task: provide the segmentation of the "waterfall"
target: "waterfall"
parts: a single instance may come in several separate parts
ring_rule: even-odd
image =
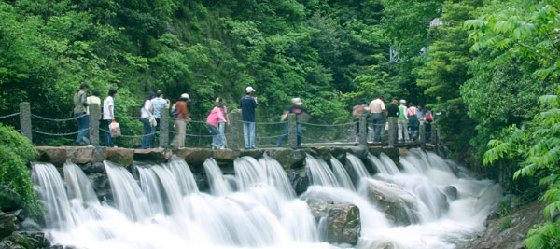
[[[259,160],[260,165],[265,169],[267,177],[267,181],[268,185],[273,186],[278,191],[283,194],[286,199],[292,199],[296,197],[295,191],[293,189],[290,183],[286,173],[278,161],[271,158],[265,154],[262,159]]]
[[[395,163],[387,156],[383,153],[381,153],[378,159],[372,155],[368,155],[368,159],[372,162],[375,167],[377,172],[380,173],[391,174],[395,174],[399,173],[399,170]]]
[[[222,173],[219,168],[215,159],[209,158],[204,161],[203,165],[208,182],[210,187],[211,193],[217,196],[223,196],[228,194],[232,191],[230,186],[224,178]]]
[[[147,217],[151,214],[149,207],[149,204],[146,197],[140,188],[136,183],[131,173],[125,169],[108,161],[105,161],[105,168],[111,188],[114,200],[118,209],[129,217],[134,220],[140,220]]]
[[[348,202],[358,206],[362,225],[358,248],[455,248],[454,241],[465,241],[483,228],[483,221],[501,194],[500,187],[488,180],[478,180],[456,172],[459,167],[433,153],[413,149],[400,158],[401,173],[394,161],[382,153],[378,159],[370,155],[369,159],[379,173],[369,174],[361,160],[352,154],[346,154],[347,166],[334,158],[327,161],[307,156],[305,162],[312,185],[297,197],[281,164],[266,155],[260,159],[245,157],[234,160],[234,175],[223,175],[216,161],[210,158],[204,161],[203,166],[212,193],[200,192],[187,163],[183,160],[175,158],[166,164],[134,165],[133,174],[125,167],[106,161],[105,168],[112,195],[107,202],[98,202],[89,179],[75,163],[67,162],[62,169],[64,178],[52,164],[33,163],[33,180],[41,201],[45,204],[45,232],[51,242],[78,248],[101,249],[244,248],[335,248],[337,246],[319,242],[327,234],[328,218],[315,220],[305,200]],[[457,198],[450,199],[445,189],[456,188]],[[354,176],[361,180],[352,184]]]
[[[82,202],[98,202],[97,197],[91,185],[91,183],[87,177],[79,168],[76,164],[70,161],[66,161],[63,166],[64,181],[65,181],[68,196],[66,197],[69,199],[76,199]]]
[[[171,171],[172,175],[177,178],[176,179],[178,186],[181,191],[182,195],[187,195],[191,193],[195,193],[199,192],[199,190],[193,175],[190,170],[188,163],[183,159],[178,158],[174,157],[164,166]]]
[[[333,169],[332,171],[335,177],[342,187],[352,190],[355,190],[355,188],[350,177],[344,168],[343,164],[337,159],[331,156],[330,163]]]
[[[340,187],[341,185],[336,178],[333,173],[330,169],[326,161],[322,159],[316,159],[307,154],[306,160],[306,164],[308,167],[309,173],[311,176],[313,186],[314,185],[330,187]]]
[[[48,227],[62,229],[68,229],[74,227],[76,222],[71,213],[70,203],[65,190],[63,180],[53,164],[47,163],[35,163],[33,166],[33,172],[32,176],[34,184],[37,186],[37,191],[40,198],[44,202],[46,212],[44,216]]]

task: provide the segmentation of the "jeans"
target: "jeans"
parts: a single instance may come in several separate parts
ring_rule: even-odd
[[[224,148],[227,148],[227,139],[225,134],[225,130],[226,124],[225,122],[220,122],[218,128],[221,138],[221,142],[222,142],[221,146]]]
[[[383,114],[381,113],[372,113],[371,120],[372,120],[373,128],[373,142],[380,143],[381,143],[381,132],[383,128],[384,130],[384,123],[385,123]]]
[[[221,147],[222,145],[221,135],[217,127],[207,123],[206,126],[211,135],[213,135],[212,140],[212,147]]]
[[[148,118],[143,118],[141,119],[144,126],[144,133],[142,139],[142,148],[151,148],[153,145],[153,143],[155,135],[155,127],[152,127],[150,123]]]
[[[75,115],[77,119],[78,130],[77,137],[76,141],[78,144],[85,143],[84,137],[85,138],[89,137],[89,116],[84,112],[81,113],[75,113]]]
[[[105,130],[106,128],[105,136],[106,142],[106,146],[111,147],[115,146],[114,145],[113,137],[111,136],[110,129],[109,127],[112,122],[112,120],[103,120],[103,126]]]
[[[289,135],[288,133],[289,131],[289,124],[286,124],[283,135],[279,138],[278,145],[278,147],[280,147],[284,145]],[[302,128],[301,123],[296,123],[297,141],[297,145],[298,147],[301,146],[302,138]]]
[[[246,149],[255,148],[255,137],[256,123],[254,122],[243,121],[244,133],[245,150]]]
[[[402,141],[403,139],[405,142],[409,142],[410,140],[408,130],[408,120],[403,120],[399,119],[398,122],[398,140]]]

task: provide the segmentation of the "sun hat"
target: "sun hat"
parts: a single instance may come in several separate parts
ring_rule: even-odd
[[[406,104],[406,100],[400,100],[400,102],[399,100],[400,104]]]
[[[182,94],[181,94],[180,98],[187,99],[189,99],[189,94],[188,93],[184,93]]]
[[[246,93],[250,93],[255,91],[255,89],[249,86],[249,88],[248,86],[245,90]]]
[[[294,98],[291,100],[292,104],[300,106],[301,104],[302,106],[302,99],[298,97],[299,98]]]

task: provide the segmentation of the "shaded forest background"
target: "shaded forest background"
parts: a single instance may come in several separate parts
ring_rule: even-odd
[[[424,104],[442,115],[438,122],[455,156],[477,166],[482,163],[503,165],[492,169],[513,176],[519,180],[508,186],[508,191],[536,197],[545,190],[543,200],[547,202],[546,217],[556,217],[560,209],[560,100],[557,96],[560,76],[560,2],[556,0],[531,1],[523,0],[264,0],[81,0],[24,0],[18,1],[2,0],[0,7],[0,116],[17,112],[21,101],[31,102],[33,113],[44,117],[67,118],[72,116],[72,97],[80,82],[87,82],[104,95],[111,88],[119,88],[116,113],[124,129],[141,133],[141,123],[134,119],[147,92],[162,89],[173,102],[183,91],[191,94],[193,119],[202,120],[211,108],[215,97],[222,96],[230,109],[236,108],[246,86],[254,86],[259,98],[258,118],[262,121],[277,120],[292,97],[302,97],[306,108],[316,123],[339,123],[351,120],[351,108],[358,102],[369,101],[378,94]],[[528,248],[553,248],[560,245],[558,219],[553,218],[547,224],[529,232]],[[75,123],[47,124],[54,131],[75,131]],[[18,127],[17,118],[2,122]],[[1,173],[2,179],[11,179],[10,174]],[[61,142],[56,140],[48,140],[53,145]]]

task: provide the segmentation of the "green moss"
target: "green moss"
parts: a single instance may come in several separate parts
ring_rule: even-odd
[[[36,193],[34,190],[30,172],[27,167],[37,152],[29,140],[11,128],[0,124],[0,184],[3,184],[13,189],[21,195],[26,211],[33,215],[37,214],[38,201]]]

